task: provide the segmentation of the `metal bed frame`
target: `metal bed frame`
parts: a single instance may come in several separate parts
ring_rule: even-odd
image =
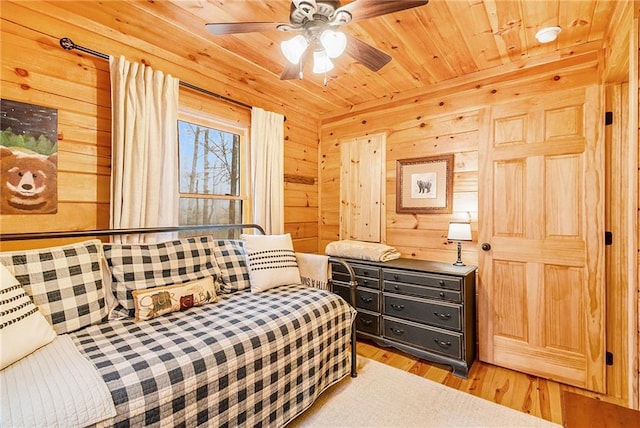
[[[259,225],[255,224],[229,224],[225,225],[208,225],[165,227],[90,230],[39,232],[16,233],[0,234],[0,242],[5,241],[39,240],[44,239],[73,238],[84,238],[104,236],[114,236],[138,234],[164,233],[173,232],[207,231],[224,230],[238,230],[251,229],[255,230],[261,234],[265,235],[264,229]],[[349,286],[350,290],[350,305],[356,309],[356,288],[357,284],[353,268],[343,260],[337,258],[329,257],[329,263],[337,263],[346,268],[350,276]],[[351,377],[357,377],[356,329],[356,324],[354,321],[351,327]],[[331,279],[328,281],[329,288],[333,293],[333,285]]]

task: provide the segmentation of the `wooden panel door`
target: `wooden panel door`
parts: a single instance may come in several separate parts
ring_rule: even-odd
[[[601,109],[601,90],[595,86],[526,99],[492,107],[484,121],[487,137],[481,142],[479,175],[482,189],[479,204],[480,215],[479,242],[483,251],[479,252],[480,276],[478,299],[479,356],[480,360],[595,391],[604,392],[605,384],[604,192],[604,166],[603,113]]]
[[[384,215],[385,151],[385,134],[378,134],[348,141],[341,144],[340,181],[340,239],[349,239],[373,242],[384,242],[384,234],[382,230],[384,223]]]

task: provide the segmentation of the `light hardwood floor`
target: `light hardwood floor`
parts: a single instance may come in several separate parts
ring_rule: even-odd
[[[372,342],[359,340],[357,346],[357,353],[362,356],[423,377],[459,390],[559,424],[563,425],[562,398],[562,391],[570,391],[616,404],[626,406],[621,401],[566,385],[485,363],[475,360],[466,380],[453,375],[449,368],[430,363],[394,349],[378,346]]]

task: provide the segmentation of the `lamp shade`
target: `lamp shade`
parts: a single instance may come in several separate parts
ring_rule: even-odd
[[[306,49],[308,45],[306,38],[302,35],[297,35],[291,39],[281,42],[281,49],[283,53],[287,60],[293,64],[298,64],[302,55]]]
[[[320,37],[320,41],[322,45],[325,49],[328,57],[331,58],[336,58],[340,56],[345,50],[347,41],[345,34],[343,33],[331,30],[325,30]]]
[[[447,239],[451,241],[471,241],[472,239],[471,227],[470,223],[466,222],[449,222],[448,234]]]
[[[333,69],[334,65],[327,55],[324,49],[320,51],[314,51],[314,58],[313,73],[320,74],[325,73]]]

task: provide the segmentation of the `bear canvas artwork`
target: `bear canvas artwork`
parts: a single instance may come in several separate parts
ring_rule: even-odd
[[[57,180],[57,110],[50,108],[0,98],[0,178],[1,182],[0,199],[1,197],[0,214],[52,214],[57,212],[58,199]]]

